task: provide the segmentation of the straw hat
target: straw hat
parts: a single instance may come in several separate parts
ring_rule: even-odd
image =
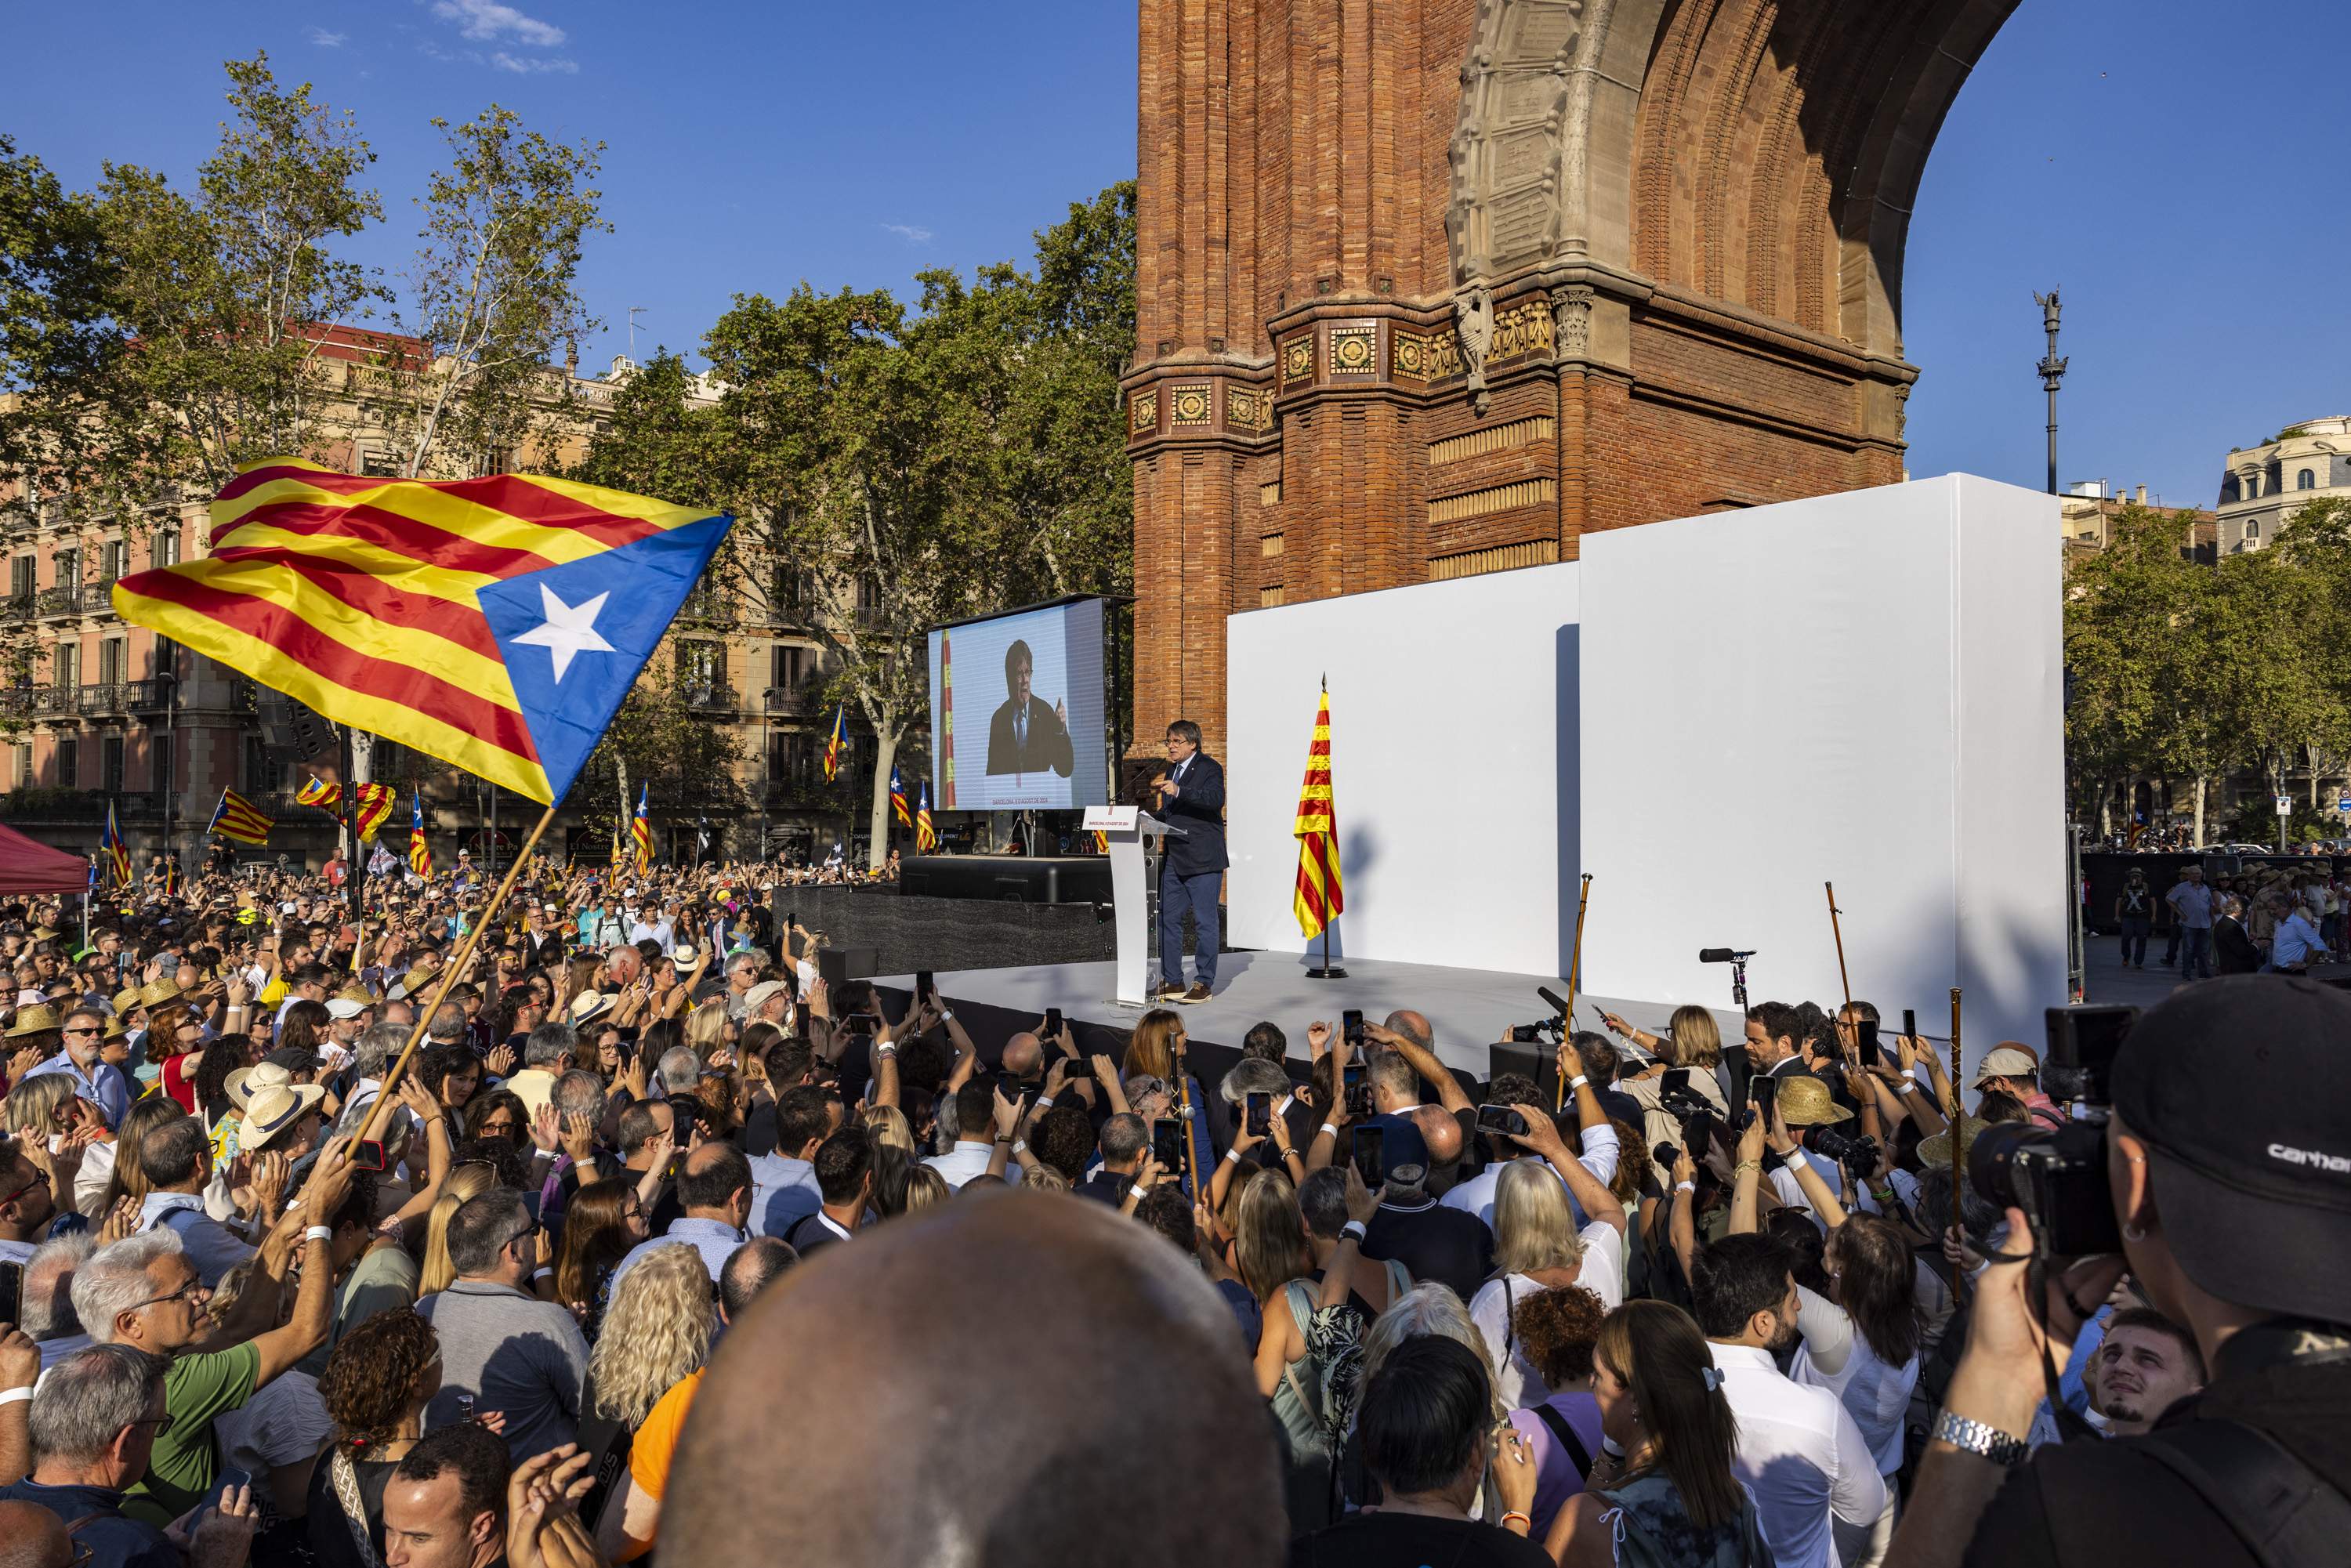
[[[117,1016],[126,1016],[131,1012],[145,1006],[140,988],[132,987],[117,993],[112,998],[112,1006]]]
[[[163,977],[147,984],[141,989],[140,996],[141,1002],[151,1007],[173,999],[183,994],[174,978]]]
[[[1919,1140],[1917,1150],[1918,1158],[1923,1165],[1949,1166],[1952,1159],[1952,1140],[1948,1130]],[[1973,1115],[1964,1117],[1963,1124],[1967,1140],[1971,1147],[1976,1140],[1989,1129],[1991,1124]]]
[[[59,1028],[59,1019],[54,1009],[44,1004],[35,1004],[22,1009],[17,1014],[15,1023],[5,1031],[7,1039],[56,1030]]]
[[[240,1149],[260,1151],[320,1106],[326,1091],[314,1085],[272,1086],[259,1090],[246,1104],[238,1138]]]
[[[36,941],[47,941],[53,940],[59,935],[56,929],[44,925],[35,926],[30,933],[31,938]]]
[[[266,1061],[255,1066],[237,1069],[227,1074],[224,1082],[224,1091],[239,1108],[247,1107],[257,1095],[270,1089],[292,1087],[292,1072],[284,1065]]]
[[[1839,1123],[1852,1118],[1854,1112],[1835,1103],[1825,1082],[1816,1077],[1797,1075],[1780,1078],[1776,1096],[1781,1121],[1790,1127]]]
[[[590,989],[580,993],[572,998],[567,1007],[567,1020],[575,1027],[583,1025],[601,1017],[612,1009],[617,1000],[617,996]]]

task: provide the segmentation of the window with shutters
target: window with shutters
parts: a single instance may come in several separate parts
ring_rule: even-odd
[[[160,528],[153,534],[151,543],[151,561],[155,568],[163,568],[178,564],[181,559],[181,537],[175,528]]]
[[[81,669],[79,659],[80,649],[78,643],[61,643],[55,647],[53,662],[53,685],[60,688],[72,689],[79,685]]]
[[[55,748],[57,787],[68,789],[80,788],[78,763],[79,746],[77,737],[67,737],[57,739]]]
[[[119,685],[126,680],[127,656],[127,642],[120,638],[109,638],[101,641],[99,646],[99,680],[101,685]]]
[[[101,739],[101,766],[100,787],[110,794],[120,794],[124,786],[124,741],[121,737],[110,735]]]

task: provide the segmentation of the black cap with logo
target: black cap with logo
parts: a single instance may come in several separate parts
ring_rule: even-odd
[[[2150,1146],[2155,1200],[2170,1249],[2192,1281],[2220,1300],[2274,1313],[2351,1322],[2351,994],[2301,976],[2250,975],[2221,977],[2186,987],[2140,1018],[2119,1050],[2111,1076],[2115,1108],[2128,1131]]]

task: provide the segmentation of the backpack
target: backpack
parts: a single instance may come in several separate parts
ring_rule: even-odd
[[[1750,1493],[1741,1485],[1738,1542],[1719,1546],[1701,1556],[1678,1494],[1668,1479],[1657,1471],[1634,1475],[1617,1486],[1592,1494],[1606,1506],[1600,1521],[1613,1532],[1615,1568],[1772,1568],[1777,1560],[1762,1536],[1756,1505]]]

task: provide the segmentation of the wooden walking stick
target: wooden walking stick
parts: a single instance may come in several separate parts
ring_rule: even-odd
[[[1834,900],[1833,882],[1824,882],[1844,996],[1845,1009],[1849,1014],[1852,1005],[1851,987],[1843,946],[1839,919],[1841,913]]]
[[[386,1071],[381,1088],[359,1132],[360,1141],[375,1140],[383,1119],[392,1107],[393,1093],[432,1019],[471,961],[484,931],[508,894],[544,831],[553,821],[557,807],[549,804],[517,854],[511,861],[501,882],[449,963],[443,969],[430,1003],[418,1009],[413,1030],[396,1061]]]
[[[1567,1017],[1562,1020],[1563,1037],[1573,1033],[1573,1009],[1579,994],[1581,951],[1592,873],[1583,873],[1581,878],[1578,906],[1568,981]],[[1555,1114],[1563,1111],[1567,1082],[1562,1076],[1555,1086]]]

